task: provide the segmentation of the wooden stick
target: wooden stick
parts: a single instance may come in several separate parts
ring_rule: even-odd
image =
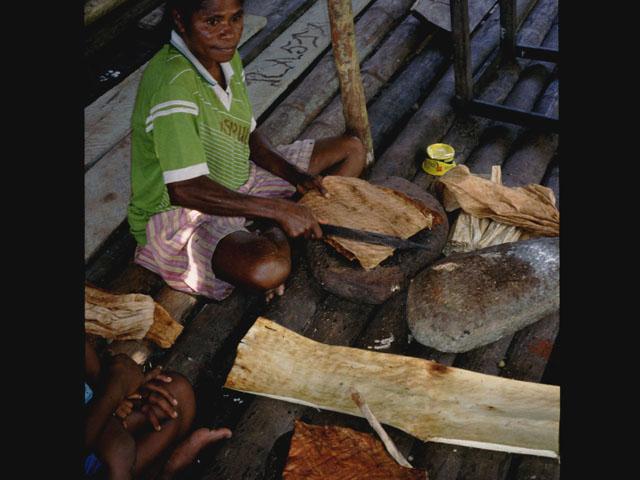
[[[379,422],[373,414],[368,406],[358,391],[353,387],[350,389],[351,397],[371,426],[378,434],[388,452],[394,459],[397,463],[404,467],[413,468],[412,466],[397,449],[395,445]]]
[[[354,132],[366,146],[367,152],[367,166],[373,162],[373,145],[366,107],[366,100],[360,74],[359,62],[356,47],[352,8],[350,0],[327,0],[331,28],[332,46],[336,68],[338,73],[343,109],[347,131]]]

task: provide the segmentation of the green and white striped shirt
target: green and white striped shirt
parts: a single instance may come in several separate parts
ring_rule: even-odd
[[[128,210],[128,218],[132,234],[140,246],[146,244],[146,225],[151,215],[174,208],[170,202],[166,184],[205,175],[228,188],[236,190],[248,180],[250,168],[249,159],[249,135],[256,126],[247,92],[241,60],[237,51],[230,62],[220,64],[228,86],[225,91],[188,49],[182,39],[176,32],[172,32],[171,41],[152,58],[144,72],[139,86],[132,118],[132,133],[131,178],[132,194]]]

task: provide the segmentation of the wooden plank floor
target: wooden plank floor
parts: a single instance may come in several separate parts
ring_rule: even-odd
[[[284,296],[267,306],[259,296],[237,291],[222,302],[210,302],[168,289],[158,277],[130,263],[134,246],[130,234],[122,227],[110,234],[108,242],[86,266],[88,280],[99,286],[122,292],[140,291],[152,295],[184,321],[186,329],[170,351],[159,351],[148,345],[124,345],[124,352],[141,351],[145,360],[162,363],[185,374],[195,386],[199,405],[195,426],[229,426],[235,437],[203,452],[185,478],[200,479],[280,479],[295,418],[318,424],[335,424],[372,432],[364,419],[221,389],[234,358],[236,345],[260,314],[304,335],[331,344],[372,348],[393,335],[394,341],[383,351],[430,359],[475,371],[535,382],[542,382],[558,335],[559,319],[557,313],[493,344],[462,354],[443,354],[411,341],[405,317],[406,292],[400,292],[379,307],[349,302],[323,291],[310,274],[302,241],[293,242],[294,266]],[[419,169],[426,144],[442,141],[455,145],[458,163],[466,163],[472,171],[485,172],[492,165],[502,165],[504,182],[508,184],[540,183],[553,189],[559,202],[559,135],[537,132],[476,117],[460,117],[452,108],[453,80],[449,34],[412,13],[413,0],[371,0],[355,26],[377,162],[365,175],[372,180],[392,175],[401,176],[428,190],[434,180]],[[312,62],[267,109],[258,127],[277,143],[342,133],[344,123],[330,51]],[[499,10],[493,7],[472,33],[472,57],[475,72],[488,71],[481,84],[480,98],[557,116],[559,76],[553,64],[527,60],[507,68],[493,69],[499,30]],[[490,480],[559,479],[559,464],[548,459],[422,442],[391,427],[388,433],[415,467],[428,469],[431,480]],[[243,56],[254,60],[316,2],[299,0],[294,2],[245,0],[246,11],[267,17],[267,27],[246,43]],[[517,10],[522,23],[519,36],[529,44],[558,48],[558,0],[517,0]],[[115,171],[112,177],[128,182],[128,173]]]

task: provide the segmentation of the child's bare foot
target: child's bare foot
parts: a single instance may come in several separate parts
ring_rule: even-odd
[[[210,444],[225,438],[230,438],[232,434],[230,430],[226,428],[215,429],[211,430],[207,428],[200,428],[191,433],[185,440],[180,443],[172,453],[164,467],[161,478],[170,478],[177,473],[193,463],[199,452],[205,447]]]
[[[276,295],[281,297],[284,293],[285,289],[284,284],[281,284],[281,285],[273,289],[267,290],[265,294],[265,298],[267,303],[269,303]]]

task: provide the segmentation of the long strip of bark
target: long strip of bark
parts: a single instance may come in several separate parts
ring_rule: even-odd
[[[259,478],[263,475],[266,460],[276,440],[281,436],[292,429],[294,419],[300,417],[305,410],[306,406],[260,397],[254,399],[242,416],[239,423],[233,428],[234,436],[228,441],[209,460],[211,465],[202,477],[202,480],[224,478],[241,478],[248,480]],[[325,343],[347,345],[351,344],[362,330],[373,307],[352,303],[330,295],[322,303],[316,312],[311,322],[302,332],[306,336]]]
[[[268,320],[260,318],[239,344],[235,363],[225,385],[234,389],[357,415],[359,411],[349,397],[348,390],[352,387],[364,393],[370,406],[381,422],[396,426],[424,440],[472,446],[499,451],[516,452],[555,457],[558,450],[559,388],[532,383],[520,382],[449,367],[407,357],[327,345],[313,341],[289,331]],[[281,347],[275,350],[273,341]]]

